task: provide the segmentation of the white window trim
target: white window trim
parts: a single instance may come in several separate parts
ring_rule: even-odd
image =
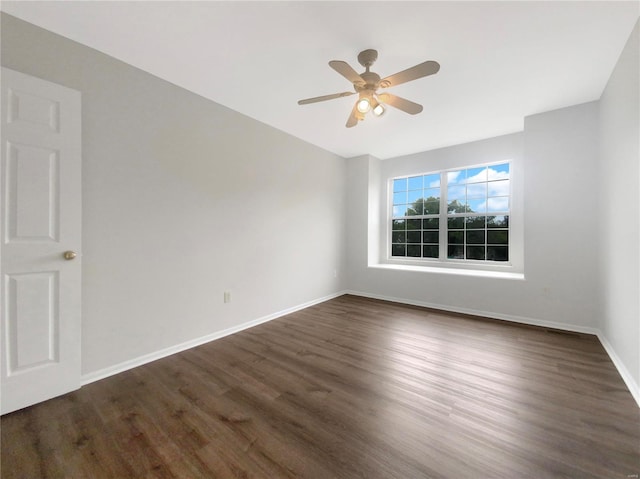
[[[378,263],[370,263],[368,267],[431,273],[440,273],[512,279],[524,279],[523,257],[524,253],[522,222],[523,218],[522,204],[523,190],[522,173],[519,163],[512,158],[504,158],[497,161],[480,163],[472,162],[462,162],[453,166],[429,172],[417,169],[407,174],[390,175],[381,179],[380,228],[380,255]],[[509,261],[504,262],[490,261],[458,260],[446,258],[447,224],[446,184],[441,186],[440,209],[440,225],[439,233],[440,247],[440,258],[400,258],[391,256],[391,218],[393,198],[393,179],[425,174],[442,173],[481,166],[488,166],[509,163],[510,167],[509,255]]]
[[[464,276],[473,276],[491,278],[498,278],[514,280],[525,280],[525,274],[511,271],[496,271],[484,269],[456,268],[451,267],[431,266],[407,264],[401,264],[381,263],[369,265],[370,268],[386,270],[395,270],[411,272],[445,274],[450,274]]]

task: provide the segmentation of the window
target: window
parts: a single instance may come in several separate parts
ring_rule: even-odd
[[[391,258],[417,258],[448,261],[499,262],[509,262],[510,163],[500,163],[392,179],[391,244]]]
[[[391,255],[397,257],[439,258],[439,240],[441,196],[441,174],[436,173],[405,178],[393,179],[392,236]]]

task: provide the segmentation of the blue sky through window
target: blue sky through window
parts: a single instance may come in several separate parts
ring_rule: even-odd
[[[467,168],[446,172],[447,190],[447,201],[450,206],[452,202],[457,202],[456,211],[462,213],[461,207],[468,207],[467,213],[497,213],[509,211],[510,182],[510,163],[501,163],[495,165]],[[405,216],[410,208],[420,199],[434,198],[439,200],[440,194],[441,174],[435,173],[401,178],[393,179],[393,216]],[[411,215],[422,213],[412,210]]]

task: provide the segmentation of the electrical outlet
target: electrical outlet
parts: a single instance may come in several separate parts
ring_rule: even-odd
[[[224,294],[224,303],[230,303],[231,301],[231,292],[227,291],[225,291]]]

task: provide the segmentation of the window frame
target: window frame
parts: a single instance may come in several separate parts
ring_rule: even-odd
[[[522,244],[517,244],[520,235],[514,234],[514,215],[521,215],[520,209],[516,207],[516,200],[514,196],[514,179],[518,176],[514,159],[503,159],[498,161],[464,164],[451,167],[428,171],[415,171],[402,174],[389,176],[386,180],[386,189],[384,215],[384,240],[385,244],[381,250],[381,263],[386,264],[412,267],[479,270],[477,271],[517,272],[521,271]],[[452,258],[448,258],[448,190],[447,177],[450,172],[485,167],[503,164],[509,164],[509,205],[508,212],[476,214],[458,213],[455,217],[484,216],[509,216],[508,239],[509,257],[507,261],[481,260]],[[398,179],[429,175],[440,174],[440,200],[438,217],[439,221],[439,258],[399,256],[392,256],[393,214],[394,181]],[[485,251],[488,244],[485,237]],[[516,224],[521,220],[516,217]]]

